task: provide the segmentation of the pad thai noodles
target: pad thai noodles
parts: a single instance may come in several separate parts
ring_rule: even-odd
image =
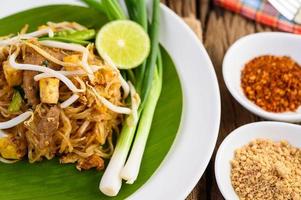
[[[97,54],[93,42],[86,46],[58,41],[46,40],[58,33],[87,30],[84,26],[70,22],[54,23],[50,22],[42,26],[37,31],[25,34],[29,26],[25,26],[17,36],[0,39],[0,59],[1,63],[0,74],[0,123],[1,135],[0,144],[1,162],[14,162],[26,157],[32,163],[58,156],[61,163],[75,163],[78,170],[94,168],[100,170],[104,168],[104,159],[110,158],[114,148],[114,138],[120,131],[120,126],[125,116],[133,112],[132,106],[124,100],[130,95],[133,99],[131,104],[139,103],[139,96],[122,77],[118,69],[111,63],[106,62]],[[37,37],[44,37],[44,40]]]
[[[77,170],[87,170],[93,168],[100,170],[105,169],[100,181],[99,187],[100,191],[109,196],[115,196],[119,193],[124,179],[127,184],[133,184],[138,176],[157,104],[161,93],[163,78],[163,63],[159,43],[160,0],[153,0],[153,9],[150,21],[148,17],[146,2],[142,1],[130,0],[126,1],[129,18],[123,11],[117,0],[82,0],[90,7],[106,15],[109,21],[98,30],[90,29],[78,23],[65,21],[57,23],[48,22],[32,32],[28,31],[30,27],[26,24],[17,35],[11,34],[0,38],[0,161],[6,163],[13,163],[26,158],[31,163],[58,157],[61,163],[75,163]],[[110,162],[105,167],[105,158]]]

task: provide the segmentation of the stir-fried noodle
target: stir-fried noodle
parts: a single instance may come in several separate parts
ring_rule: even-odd
[[[129,87],[120,74],[117,68],[107,63],[97,55],[93,43],[86,47],[75,44],[60,42],[42,42],[37,38],[41,35],[50,36],[60,31],[84,30],[87,28],[75,23],[66,22],[56,23],[49,22],[45,25],[41,26],[37,32],[26,34],[28,26],[24,27],[18,36],[3,37],[0,41],[0,127],[5,134],[0,139],[0,145],[1,161],[8,162],[28,158],[29,162],[37,162],[45,158],[51,159],[58,155],[61,163],[75,163],[78,170],[94,168],[99,170],[104,168],[104,159],[110,158],[114,148],[114,139],[119,130],[125,114],[130,114],[132,106],[125,103],[126,94]],[[16,93],[22,96],[22,102],[18,109],[14,109],[16,98]],[[17,119],[21,114],[28,112],[25,117]],[[78,89],[72,91],[73,85]]]

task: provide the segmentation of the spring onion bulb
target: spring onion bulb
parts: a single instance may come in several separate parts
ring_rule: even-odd
[[[132,107],[132,114],[127,117],[126,122],[130,122],[132,124],[124,123],[122,130],[115,149],[108,165],[101,179],[99,187],[100,191],[109,196],[115,196],[119,193],[122,183],[122,179],[120,175],[126,161],[135,133],[140,113],[138,109],[140,102],[139,96],[136,92],[134,86],[129,82],[130,91],[131,89]]]
[[[54,77],[57,78],[66,84],[67,87],[72,91],[76,93],[83,92],[85,92],[81,89],[78,89],[72,82],[72,81],[65,76],[50,68],[45,67],[43,66],[28,64],[20,64],[15,62],[18,52],[19,51],[15,51],[12,55],[9,56],[9,62],[10,66],[16,69],[23,70],[27,70],[43,72],[49,74],[50,74]]]
[[[105,54],[103,57],[103,58],[108,65],[118,72],[120,82],[124,92],[124,98],[128,98],[126,97],[128,96],[130,92],[130,88],[126,81],[122,76],[119,70],[112,60],[109,56]]]
[[[25,34],[23,34],[4,40],[0,40],[0,46],[12,45],[17,43],[23,39],[29,39],[42,36],[48,34],[49,37],[53,37],[54,35],[52,29],[48,28],[46,29],[44,29],[29,33]]]
[[[91,80],[95,79],[94,78],[94,76],[93,72],[88,63],[88,59],[89,53],[88,49],[80,45],[76,44],[66,43],[62,42],[45,40],[46,41],[40,41],[40,43],[41,45],[50,47],[57,48],[74,51],[81,52],[82,52],[82,59],[81,63],[85,71],[87,72],[90,79]]]
[[[60,73],[65,76],[71,76],[82,75],[86,75],[87,73],[83,70],[66,71],[65,71],[61,70],[63,71],[58,71],[56,72]],[[34,76],[34,80],[37,81],[41,80],[41,79],[53,77],[53,75],[45,73],[40,73],[42,74],[37,74],[39,75]],[[91,66],[92,71],[95,72],[103,68],[100,66],[92,65],[94,66]]]
[[[132,114],[127,117],[126,121],[123,126],[115,149],[108,165],[103,175],[99,185],[99,190],[108,196],[115,196],[119,193],[122,183],[122,177],[120,176],[125,164],[135,133],[139,117],[140,117],[140,111],[137,110],[140,104],[140,98],[133,85],[129,81],[129,86],[131,91],[132,105]],[[126,122],[132,122],[130,124]]]
[[[136,126],[130,126],[126,123],[124,123],[115,149],[108,165],[101,179],[99,186],[100,191],[104,193],[105,195],[110,196],[115,196],[119,193],[122,183],[122,179],[120,175],[121,171],[123,168],[133,139],[136,128]],[[131,120],[132,115],[131,115],[129,116],[128,116],[127,120]]]
[[[132,113],[131,109],[124,107],[117,106],[113,104],[109,101],[100,95],[99,94],[94,87],[93,87],[89,85],[87,86],[92,90],[94,94],[100,102],[104,105],[109,109],[114,112],[122,114],[126,114],[128,115]]]
[[[61,102],[61,106],[59,106],[63,109],[67,108],[68,107],[74,103],[74,102],[78,100],[79,96],[77,94],[73,94],[72,96],[62,103]]]
[[[123,179],[127,181],[128,184],[133,184],[136,180],[138,176],[146,144],[151,127],[157,103],[159,99],[161,93],[163,77],[162,74],[162,59],[159,51],[158,58],[158,66],[156,69],[149,94],[144,105],[142,113],[140,119],[134,143],[127,161],[125,165],[120,174]]]
[[[121,172],[121,177],[125,180],[126,180],[128,184],[133,184],[137,178],[138,176],[146,144],[149,132],[150,132],[152,121],[154,114],[157,102],[160,95],[160,86],[156,85],[155,81],[154,80],[153,85],[148,98],[145,104],[139,123],[137,131],[135,140],[128,159],[124,167]]]
[[[0,129],[6,129],[14,127],[19,124],[23,122],[27,119],[32,116],[33,112],[32,111],[28,111],[26,112],[25,112],[14,118],[8,121],[4,122],[0,122]]]
[[[125,180],[126,180],[128,184],[133,184],[137,178],[140,170],[141,163],[143,156],[148,136],[151,127],[153,115],[154,115],[156,101],[151,100],[151,102],[146,101],[144,112],[148,113],[143,115],[142,114],[137,132],[137,135],[132,149],[129,157],[124,167],[121,172],[121,177]]]

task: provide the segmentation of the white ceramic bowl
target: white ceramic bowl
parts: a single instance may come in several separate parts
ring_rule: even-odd
[[[218,134],[220,119],[220,95],[216,76],[210,59],[200,41],[189,27],[173,12],[165,6],[161,4],[160,38],[160,42],[167,50],[171,56],[177,68],[182,86],[184,98],[183,111],[180,129],[171,150],[153,176],[149,179],[147,183],[131,196],[127,199],[136,200],[159,200],[163,199],[182,200],[186,197],[197,183],[205,170],[209,162],[214,149]],[[77,0],[13,0],[1,0],[1,9],[0,18],[16,12],[39,6],[53,4],[72,4],[83,5]]]
[[[274,141],[278,141],[285,140],[289,142],[293,146],[301,148],[301,126],[282,122],[257,122],[242,126],[231,133],[227,137],[220,146],[217,153],[215,161],[215,174],[217,183],[220,190],[226,200],[239,200],[231,184],[230,173],[231,167],[230,162],[234,157],[234,151],[239,148],[249,143],[254,140],[259,138],[264,139],[270,139]]]
[[[296,35],[287,33],[273,32],[269,32],[265,33],[260,33],[249,35],[240,39],[233,44],[229,49],[226,54],[223,63],[223,74],[224,80],[228,89],[232,95],[240,104],[253,113],[257,115],[266,119],[274,120],[278,121],[295,122],[301,122],[301,108],[294,112],[276,113],[268,112],[262,109],[249,100],[247,98],[244,94],[241,87],[241,71],[246,63],[252,59],[258,56],[263,55],[268,55],[289,56],[301,64],[301,36]]]

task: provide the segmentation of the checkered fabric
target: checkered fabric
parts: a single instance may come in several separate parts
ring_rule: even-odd
[[[269,3],[265,0],[215,0],[215,3],[220,6],[232,11],[240,14],[257,22],[276,28],[283,31],[301,34],[301,25],[299,25],[293,22],[288,20],[284,17]]]

